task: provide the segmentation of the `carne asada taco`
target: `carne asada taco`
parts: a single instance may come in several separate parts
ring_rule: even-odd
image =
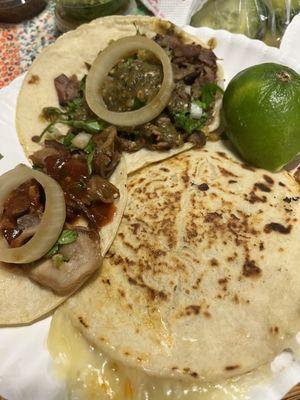
[[[150,163],[164,159],[193,146],[202,147],[219,125],[219,112],[222,94],[222,74],[213,50],[196,38],[189,35],[169,22],[153,17],[128,17],[116,16],[98,19],[62,36],[38,56],[25,79],[18,99],[16,121],[18,134],[25,151],[28,156],[38,149],[45,138],[59,138],[69,130],[63,142],[68,147],[89,145],[93,159],[92,163],[95,167],[102,153],[93,139],[93,134],[100,134],[106,127],[115,133],[114,145],[125,152],[128,174]],[[106,160],[107,168],[112,168],[115,163],[115,153]]]

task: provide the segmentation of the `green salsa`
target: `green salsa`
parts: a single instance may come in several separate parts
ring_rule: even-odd
[[[57,4],[60,9],[62,14],[69,18],[81,21],[89,21],[98,17],[109,15],[111,15],[117,12],[128,3],[128,0],[57,0]]]

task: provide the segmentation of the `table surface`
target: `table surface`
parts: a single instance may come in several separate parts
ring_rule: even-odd
[[[45,46],[53,42],[60,34],[56,29],[54,13],[55,4],[55,0],[49,0],[47,7],[38,15],[32,19],[18,24],[0,24],[0,88],[8,85],[11,81],[24,72],[29,68],[36,56],[41,50]],[[127,11],[131,14],[140,14],[144,15],[148,12],[141,3],[131,0],[130,4]]]

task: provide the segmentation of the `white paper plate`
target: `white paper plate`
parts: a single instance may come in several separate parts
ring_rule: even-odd
[[[51,360],[46,347],[46,340],[50,322],[50,317],[28,327],[8,328],[0,328],[0,394],[9,400],[61,400],[66,399],[63,383],[56,380],[51,369]],[[276,62],[290,66],[300,72],[299,63],[290,57],[286,58],[284,53],[277,49],[268,47],[259,41],[251,40],[244,36],[231,34],[225,31],[214,31],[207,28],[198,28],[186,27],[185,29],[192,34],[208,40],[212,37],[217,37],[217,46],[215,51],[223,66],[225,77],[225,85],[237,72],[251,65],[267,62]],[[22,82],[22,77],[18,77],[9,87],[0,90],[0,152],[4,157],[0,162],[0,173],[10,169],[20,162],[26,162],[24,154],[16,136],[14,120],[14,113],[17,96]],[[278,400],[296,383],[300,381],[300,364],[291,357],[282,354],[273,365],[276,371],[273,382],[267,387],[254,388],[249,398],[256,400]],[[35,99],[28,99],[29,102]]]

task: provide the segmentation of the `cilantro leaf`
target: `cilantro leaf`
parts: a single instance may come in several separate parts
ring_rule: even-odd
[[[94,150],[95,148],[95,144],[91,139],[88,144],[84,149],[84,151],[88,154],[92,153]]]
[[[42,110],[42,117],[49,121],[53,122],[63,115],[67,114],[59,108],[57,107],[44,107]]]
[[[60,235],[57,241],[53,247],[46,253],[46,257],[52,258],[54,256],[59,253],[60,247],[62,245],[64,245],[72,243],[77,239],[78,235],[79,234],[75,231],[69,230],[63,230]]]
[[[69,261],[69,258],[61,254],[56,254],[52,257],[52,261],[55,268],[60,269],[61,265],[65,262]]]
[[[202,123],[204,122],[202,118],[200,119],[195,119],[191,118],[189,114],[185,112],[179,112],[174,115],[174,117],[175,127],[178,128],[183,129],[186,133],[190,134],[194,132],[195,131],[200,131],[202,128],[204,124]]]
[[[57,242],[58,245],[64,245],[72,243],[77,239],[78,235],[79,234],[75,231],[71,230],[63,230]]]
[[[88,153],[87,160],[87,164],[89,175],[93,174],[92,173],[92,163],[94,154],[92,151],[89,155]]]
[[[62,138],[62,142],[65,146],[69,147],[72,146],[72,141],[75,137],[76,135],[71,132],[68,132],[68,134]]]
[[[95,133],[99,132],[103,130],[105,125],[100,121],[89,121],[71,120],[58,120],[55,122],[64,124],[74,128],[82,130],[88,133]]]
[[[54,256],[54,255],[58,253],[59,249],[59,245],[56,243],[48,252],[45,256],[50,258]]]
[[[209,107],[214,100],[215,100],[215,96],[217,92],[219,92],[223,94],[224,92],[217,84],[213,83],[208,83],[204,85],[201,90],[201,102],[205,104],[206,105],[205,109],[209,108]]]

